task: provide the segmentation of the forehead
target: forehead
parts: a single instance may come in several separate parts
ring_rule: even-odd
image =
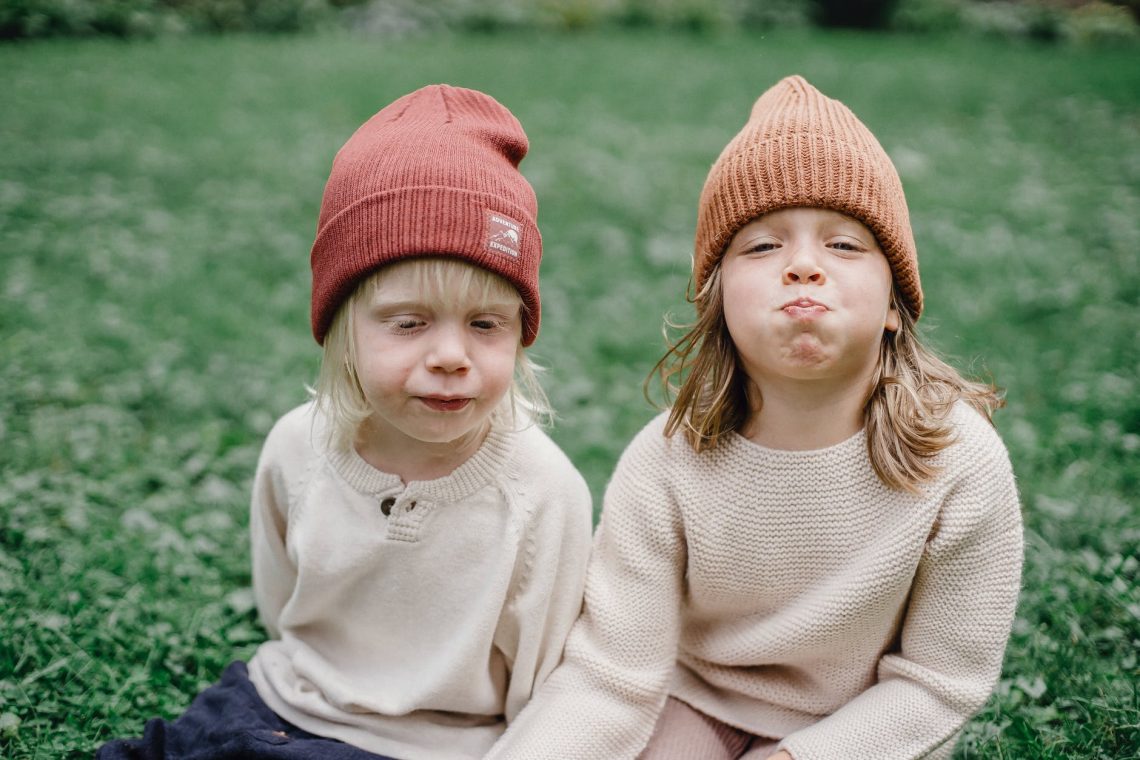
[[[769,212],[754,219],[744,226],[741,231],[762,229],[785,228],[802,228],[817,229],[821,228],[858,230],[871,234],[869,229],[857,219],[832,209],[809,207],[792,207]]]

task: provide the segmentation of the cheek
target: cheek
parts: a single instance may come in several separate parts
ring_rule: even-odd
[[[511,351],[500,356],[495,364],[495,373],[498,383],[505,386],[509,386],[513,379],[516,366],[516,356],[512,346]]]
[[[749,345],[752,341],[749,340],[749,335],[755,332],[754,330],[748,330],[746,325],[737,313],[726,308],[724,314],[725,328],[729,338],[735,346]]]
[[[889,325],[891,296],[893,285],[893,278],[887,261],[883,259],[873,268],[869,268],[855,273],[856,278],[851,283],[856,286],[851,290],[851,295],[854,300],[853,306],[860,306],[862,311],[868,314],[875,313],[877,321],[881,316],[884,325]]]
[[[514,377],[517,353],[517,344],[513,341],[508,345],[497,346],[489,350],[483,363],[484,382],[487,383],[488,389],[498,393],[502,393],[509,389]]]
[[[378,393],[384,393],[391,384],[390,380],[370,362],[366,360],[357,362],[356,373],[357,379],[366,397],[370,399]]]
[[[767,304],[772,301],[761,284],[739,280],[731,284],[726,283],[722,291],[722,308],[724,320],[729,336],[738,344],[755,342],[759,334],[772,328]]]
[[[747,312],[747,294],[739,282],[734,281],[725,283],[722,288],[722,309],[725,320],[731,330],[736,323],[737,325]]]
[[[365,391],[385,391],[400,386],[407,372],[403,361],[391,350],[377,350],[376,346],[357,343],[356,372],[358,381]]]

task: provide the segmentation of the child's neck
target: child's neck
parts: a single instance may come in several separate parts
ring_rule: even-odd
[[[770,448],[790,450],[812,450],[828,447],[846,440],[864,427],[864,409],[869,388],[866,383],[847,383],[841,386],[820,382],[785,381],[756,384],[762,400],[759,411],[755,413],[741,431],[742,435],[756,443]]]
[[[405,483],[438,479],[449,475],[478,451],[489,431],[489,424],[476,435],[467,436],[456,441],[435,443],[407,439],[402,437],[398,440],[382,434],[365,421],[358,432],[353,446],[363,460],[380,471],[396,475]]]

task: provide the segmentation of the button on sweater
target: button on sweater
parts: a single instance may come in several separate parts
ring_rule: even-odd
[[[260,697],[280,716],[308,731],[403,760],[451,760],[482,757],[558,663],[566,636],[580,609],[591,530],[591,506],[587,485],[567,458],[540,429],[491,430],[478,452],[449,475],[435,480],[403,484],[397,476],[376,470],[352,451],[329,451],[325,446],[325,422],[310,403],[283,416],[266,439],[255,480],[251,520],[254,589],[260,616],[272,639],[259,647],[248,669]]]
[[[952,751],[954,735],[985,702],[999,674],[1018,596],[1023,536],[1017,492],[1005,448],[990,424],[962,403],[951,411],[957,441],[936,456],[940,474],[916,495],[888,489],[871,469],[864,433],[821,451],[789,451],[764,448],[734,434],[711,451],[696,455],[681,435],[664,438],[664,414],[650,423],[625,450],[607,492],[588,575],[584,610],[569,639],[564,662],[491,753],[489,759],[633,760],[646,744],[667,694],[710,716],[753,734],[776,739],[798,760],[939,757]]]

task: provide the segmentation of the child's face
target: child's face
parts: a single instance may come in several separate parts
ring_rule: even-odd
[[[465,442],[482,435],[492,413],[511,386],[521,334],[520,299],[493,293],[485,300],[477,287],[464,290],[444,283],[440,292],[415,274],[413,266],[398,264],[383,273],[376,286],[353,301],[353,328],[357,375],[365,398],[373,412],[367,427],[373,445],[398,451],[405,455],[420,450],[431,452],[434,445]]]
[[[721,283],[726,324],[748,377],[762,389],[766,383],[788,380],[832,380],[840,383],[865,381],[875,367],[883,331],[898,329],[898,312],[889,307],[892,284],[891,270],[873,234],[859,221],[834,211],[814,208],[791,208],[764,214],[741,229],[729,243],[722,264]]]

